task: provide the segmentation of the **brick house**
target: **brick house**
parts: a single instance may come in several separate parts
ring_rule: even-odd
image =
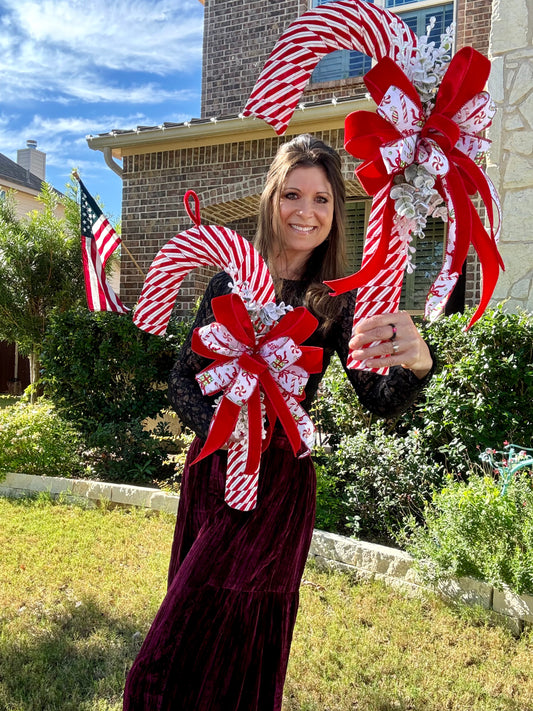
[[[278,137],[264,121],[239,116],[265,61],[279,36],[296,17],[325,0],[287,0],[282,3],[271,0],[205,0],[201,117],[182,124],[142,127],[132,131],[116,131],[87,138],[90,148],[102,151],[109,166],[123,177],[122,235],[126,244],[146,273],[158,249],[176,233],[191,226],[181,201],[186,190],[192,187],[200,197],[203,223],[225,224],[249,239],[254,234],[259,197],[266,172],[279,144],[302,132],[310,132],[324,139],[341,153],[348,197],[349,262],[353,272],[359,267],[370,201],[353,175],[356,161],[343,150],[344,117],[353,110],[372,109],[362,78],[372,61],[355,51],[334,52],[320,61],[301,99],[302,110],[296,110],[285,136]],[[433,15],[438,20],[433,34],[437,37],[453,19],[456,23],[456,49],[469,45],[488,55],[492,0],[375,0],[398,13],[420,36]],[[426,239],[417,246],[417,270],[405,280],[401,307],[420,314],[428,288],[441,265],[445,226],[438,220],[428,226]],[[474,253],[470,254],[461,280],[450,300],[451,311],[476,302],[479,297],[479,272]],[[196,270],[183,284],[175,311],[184,315],[204,290],[209,275],[207,270]],[[122,260],[120,297],[130,306],[136,302],[142,286],[142,279],[130,260]]]

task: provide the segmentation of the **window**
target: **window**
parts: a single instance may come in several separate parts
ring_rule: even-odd
[[[6,191],[4,189],[0,188],[0,200],[4,200],[6,197]]]
[[[415,260],[416,268],[411,274],[405,273],[400,301],[400,308],[410,311],[423,311],[427,294],[431,285],[442,267],[446,225],[440,219],[430,218],[427,224],[424,238],[419,240],[413,239],[412,245],[416,248]],[[348,247],[348,273],[355,273],[361,265],[364,242],[371,204],[370,200],[347,201],[346,208],[346,232]]]
[[[411,274],[405,273],[400,302],[400,308],[411,311],[423,311],[428,292],[433,282],[437,276],[442,266],[444,257],[444,246],[446,225],[439,219],[429,218],[425,230],[425,235],[423,239],[413,238],[412,245],[416,248],[415,259],[416,268]]]
[[[440,36],[453,21],[454,11],[453,2],[430,5],[426,2],[422,3],[418,0],[366,0],[395,11],[418,36],[425,35],[427,27],[431,17],[436,17],[436,22],[430,36],[431,41],[440,42]],[[363,53],[350,50],[337,50],[323,57],[317,65],[311,77],[311,83],[327,82],[354,77],[362,77],[372,67],[372,59]],[[333,0],[312,0],[312,7],[317,7]],[[413,10],[409,8],[415,6]]]
[[[397,12],[402,20],[419,36],[426,34],[426,29],[429,24],[431,17],[435,17],[436,22],[430,35],[430,41],[434,41],[438,45],[440,41],[440,35],[444,33],[447,27],[452,24],[454,12],[453,4],[430,6],[417,10]],[[389,2],[397,2],[400,0],[389,0]]]
[[[337,50],[329,54],[322,58],[316,67],[311,77],[311,82],[315,83],[320,82],[324,82],[362,76],[371,68],[372,62],[371,58],[360,52],[349,50]],[[312,7],[318,7],[334,0],[312,0]],[[366,0],[370,3],[374,0]]]

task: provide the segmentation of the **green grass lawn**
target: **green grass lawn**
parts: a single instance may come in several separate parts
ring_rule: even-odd
[[[0,711],[119,711],[125,676],[163,596],[174,518],[136,510],[95,510],[38,500],[0,500]],[[308,566],[302,586],[301,603],[286,686],[284,711],[526,711],[533,708],[533,635],[527,633],[518,641],[479,610],[453,610],[434,598],[418,599],[375,583],[354,584],[344,575],[320,572]]]

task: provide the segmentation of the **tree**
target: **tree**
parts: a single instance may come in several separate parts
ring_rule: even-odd
[[[61,198],[65,208],[66,219],[58,218],[54,212],[60,201],[59,196],[49,184],[44,183],[39,199],[43,206],[42,212],[36,210],[21,218],[16,217],[13,196],[9,195],[0,202],[0,340],[18,344],[19,351],[30,358],[30,375],[32,385],[39,379],[41,346],[49,316],[54,309],[65,311],[82,302],[84,296],[83,275],[80,248],[79,210],[74,197]]]

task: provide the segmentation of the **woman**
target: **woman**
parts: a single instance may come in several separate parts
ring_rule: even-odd
[[[249,512],[236,511],[224,503],[226,452],[221,450],[191,467],[205,440],[213,411],[212,402],[202,396],[194,376],[209,363],[192,351],[190,335],[170,376],[169,398],[183,422],[197,433],[185,466],[166,596],[129,675],[125,689],[124,710],[133,711],[279,711],[298,601],[298,590],[312,536],[315,508],[315,474],[310,457],[295,458],[282,428],[276,427],[270,446],[262,456],[257,508]],[[305,304],[319,320],[319,328],[306,344],[324,347],[323,373],[310,375],[303,407],[308,410],[334,350],[345,365],[351,343],[356,358],[376,357],[375,366],[393,365],[387,377],[364,371],[346,371],[360,400],[375,413],[388,417],[397,415],[413,402],[430,375],[434,361],[407,313],[376,316],[360,322],[350,342],[354,296],[331,298],[322,282],[345,275],[344,186],[338,154],[316,138],[304,134],[281,146],[270,169],[261,201],[256,246],[265,259],[274,278],[279,299],[294,306]],[[230,292],[228,274],[222,273],[211,279],[193,328],[212,322],[211,298]]]

